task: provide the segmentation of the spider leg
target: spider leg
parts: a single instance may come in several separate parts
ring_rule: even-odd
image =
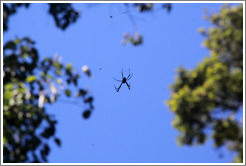
[[[114,85],[116,91],[118,92],[120,90]]]
[[[122,82],[118,88],[115,87],[115,84],[114,86],[116,91],[119,92],[120,89],[122,85]]]
[[[123,78],[123,67],[122,69],[122,80]]]
[[[118,92],[119,91],[122,85],[122,82],[118,88]]]
[[[122,81],[117,79],[113,77],[113,79],[114,79],[119,82],[123,82]]]
[[[114,86],[116,91],[118,92],[118,88],[116,88],[115,84]]]
[[[131,79],[132,75],[130,72],[130,69],[127,70],[129,70],[129,74],[126,79],[129,80]]]
[[[133,74],[129,74],[127,78],[127,80],[130,80]]]
[[[126,81],[126,84],[129,90],[130,90],[130,86]]]

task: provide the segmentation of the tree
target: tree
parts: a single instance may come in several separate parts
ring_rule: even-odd
[[[235,117],[236,114],[242,112],[243,96],[243,5],[233,7],[223,6],[219,14],[214,14],[206,18],[211,21],[214,26],[210,28],[206,32],[203,28],[199,31],[207,38],[204,42],[204,44],[210,51],[210,56],[205,58],[204,61],[200,62],[195,69],[189,70],[182,67],[177,70],[178,75],[175,81],[171,86],[172,93],[170,98],[167,103],[173,113],[174,111],[175,116],[172,122],[173,126],[181,132],[178,138],[179,145],[186,145],[203,144],[210,133],[206,130],[212,131],[211,137],[214,141],[214,146],[218,148],[225,145],[230,151],[235,151],[237,155],[234,159],[234,162],[243,162],[243,129],[242,122]]]
[[[93,98],[88,91],[78,85],[80,74],[73,68],[72,64],[62,64],[58,55],[52,58],[50,57],[40,60],[40,56],[33,40],[28,37],[22,38],[17,38],[7,42],[4,46],[3,57],[3,108],[3,162],[47,162],[47,157],[50,151],[50,148],[47,140],[52,138],[59,147],[61,144],[61,140],[55,136],[56,126],[57,122],[54,115],[48,114],[45,105],[55,103],[60,99],[62,91],[69,99],[76,88],[77,90],[76,97],[88,107],[82,114],[85,119],[89,118],[93,109]],[[76,22],[80,15],[80,12],[75,10],[71,4],[49,3],[49,13],[54,19],[57,27],[62,30],[66,30],[71,24]],[[15,3],[8,4],[3,3],[3,29],[5,33],[9,29],[8,22],[10,17],[17,12],[18,8],[23,7],[29,8],[31,4]],[[123,4],[127,7],[136,7],[140,13],[153,10],[153,4]],[[125,42],[129,42],[135,46],[141,44],[143,40],[141,35],[137,33],[138,37],[128,35]],[[171,8],[171,4],[163,4],[163,8],[170,12]],[[83,70],[86,75],[91,76],[90,70],[85,66]]]
[[[4,88],[3,98],[3,162],[47,162],[47,157],[50,151],[50,148],[46,140],[53,138],[58,146],[62,145],[60,139],[55,136],[56,126],[57,121],[55,119],[54,115],[48,114],[45,108],[45,105],[55,103],[61,95],[62,90],[68,98],[72,96],[72,86],[76,87],[78,100],[82,97],[82,102],[89,106],[82,114],[84,118],[89,118],[90,114],[93,109],[93,98],[87,91],[78,85],[78,79],[80,78],[80,74],[74,70],[72,64],[61,64],[59,55],[57,55],[53,58],[48,57],[42,60],[39,60],[39,55],[37,50],[34,46],[35,42],[26,36],[9,41],[4,45],[3,58],[4,63],[3,68],[3,72],[4,76],[3,81],[3,90]],[[76,21],[78,17],[78,12],[74,10],[70,4],[49,4],[50,8],[49,13],[54,17],[57,27],[64,30],[72,23]],[[28,7],[30,4],[4,4],[4,30],[5,32],[8,28],[7,24],[9,16],[15,13],[18,7],[24,6]],[[90,75],[88,67],[85,72],[89,77]]]

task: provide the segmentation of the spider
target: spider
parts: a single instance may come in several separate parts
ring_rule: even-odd
[[[114,86],[116,91],[119,92],[120,88],[121,88],[122,84],[126,83],[127,86],[130,91],[130,84],[126,82],[129,80],[130,80],[133,74],[130,73],[130,69],[129,71],[129,75],[126,77],[123,76],[123,68],[122,71],[122,80],[115,79],[113,76],[113,78],[117,81],[122,83],[120,85],[117,89],[114,84]]]

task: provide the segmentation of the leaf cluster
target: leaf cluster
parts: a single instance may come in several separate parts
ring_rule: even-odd
[[[223,6],[219,14],[214,14],[206,18],[212,22],[214,26],[207,31],[200,29],[203,35],[207,38],[204,42],[204,44],[210,51],[211,55],[207,57],[192,70],[185,69],[181,67],[177,70],[178,75],[175,82],[171,86],[172,93],[171,97],[167,102],[170,109],[176,115],[172,123],[174,127],[180,131],[181,133],[178,138],[179,145],[184,145],[203,144],[208,136],[208,130],[213,131],[211,136],[214,141],[214,147],[229,146],[229,150],[235,151],[237,155],[234,162],[243,162],[243,154],[242,124],[234,115],[242,110],[243,98],[243,5],[238,6],[234,7]]]
[[[49,140],[53,139],[58,146],[61,146],[61,140],[56,137],[56,126],[57,122],[54,116],[46,111],[45,105],[49,104],[53,104],[60,100],[62,92],[69,98],[73,97],[87,106],[83,114],[83,118],[89,118],[93,109],[93,98],[86,89],[81,88],[79,84],[80,75],[71,64],[65,64],[61,63],[59,54],[52,58],[48,57],[41,60],[38,51],[35,47],[35,42],[28,37],[22,37],[6,42],[3,48],[3,134],[3,161],[6,163],[12,162],[47,162],[47,157],[50,153]],[[57,27],[63,30],[67,28],[72,23],[76,21],[78,17],[78,12],[73,9],[70,4],[49,4],[50,7],[49,12],[54,17]],[[10,4],[4,3],[4,31],[8,30],[8,20],[11,15],[15,14],[18,8],[22,6],[29,7],[31,4],[18,4],[12,3]]]

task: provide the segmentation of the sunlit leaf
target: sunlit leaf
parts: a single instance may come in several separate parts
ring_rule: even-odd
[[[27,77],[26,81],[29,83],[34,81],[38,79],[37,78],[35,75],[30,75],[32,76]]]

